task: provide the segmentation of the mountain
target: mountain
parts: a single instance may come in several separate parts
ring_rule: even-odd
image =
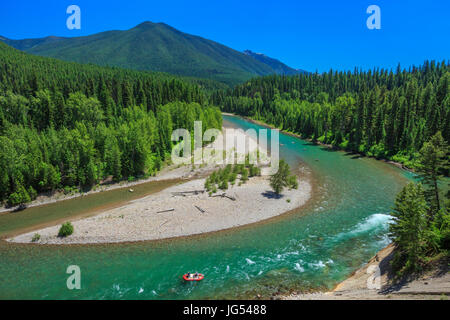
[[[245,50],[244,53],[245,54],[252,57],[257,60],[269,66],[270,67],[278,74],[290,75],[301,74],[309,73],[309,72],[299,69],[295,69],[290,67],[278,60],[267,56],[265,54],[252,52],[251,50]]]
[[[15,48],[23,51],[27,51],[31,50],[37,46],[54,43],[60,40],[67,39],[69,38],[67,38],[51,36],[43,38],[32,39],[16,40],[9,39],[0,36],[0,40],[9,45]]]
[[[213,79],[232,85],[256,76],[279,73],[281,62],[271,65],[252,56],[232,49],[214,41],[181,32],[166,24],[160,23],[144,22],[133,28],[122,31],[107,31],[87,36],[70,38],[56,37],[49,37],[38,39],[13,40],[0,37],[2,41],[16,48],[33,54],[82,63],[91,63],[106,66],[115,66],[129,69],[159,71],[179,75]]]

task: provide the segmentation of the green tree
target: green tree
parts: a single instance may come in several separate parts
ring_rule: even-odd
[[[394,218],[389,227],[389,235],[393,241],[396,249],[394,253],[393,268],[400,273],[420,270],[421,266],[427,246],[426,241],[427,215],[428,206],[425,200],[424,191],[421,184],[410,183],[396,196],[394,211],[391,213]]]
[[[219,189],[223,190],[227,190],[228,188],[228,182],[225,178],[225,180],[222,180],[219,186]]]
[[[448,146],[443,138],[441,133],[437,132],[430,140],[424,144],[420,151],[420,162],[418,168],[421,181],[426,187],[425,196],[430,208],[430,220],[434,219],[434,216],[441,208],[439,189],[438,184],[442,177],[443,173],[448,167],[448,159],[447,155],[448,151]]]
[[[14,192],[9,196],[8,203],[11,206],[15,206],[23,203],[27,203],[31,201],[31,200],[30,196],[25,188],[21,185],[20,185],[15,192]]]
[[[279,166],[278,171],[271,176],[270,181],[270,185],[275,193],[279,196],[285,187],[294,188],[298,188],[298,185],[296,176],[290,174],[290,169],[288,163],[281,159],[279,162]]]
[[[112,175],[114,180],[118,181],[122,178],[121,153],[118,144],[117,140],[113,135],[107,139],[105,146],[105,154],[106,170],[108,174]]]
[[[396,73],[379,70],[344,72],[331,71],[327,73],[291,76],[273,76],[253,79],[226,92],[212,94],[212,102],[222,106],[222,110],[240,114],[301,135],[306,138],[364,154],[401,162],[412,169],[417,163],[418,152],[424,143],[440,129],[446,142],[450,142],[449,82],[450,76],[448,62],[437,63],[426,60],[423,66],[413,67],[408,70],[398,67]]]
[[[39,190],[42,191],[51,190],[55,189],[60,182],[61,178],[60,173],[56,171],[56,169],[50,164],[43,162],[41,162],[39,166],[37,179],[38,181]]]
[[[73,234],[74,228],[70,221],[65,223],[63,223],[60,228],[58,233],[58,237],[66,237],[72,234]]]

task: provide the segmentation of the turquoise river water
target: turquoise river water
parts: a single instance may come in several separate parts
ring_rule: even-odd
[[[293,167],[303,166],[312,172],[314,184],[314,196],[306,206],[294,212],[269,221],[227,231],[171,240],[105,245],[45,246],[41,245],[15,244],[0,241],[0,299],[192,299],[225,298],[253,298],[258,294],[264,297],[277,293],[286,293],[292,290],[305,290],[330,288],[350,274],[389,242],[386,234],[390,218],[389,214],[396,194],[412,175],[406,172],[382,162],[330,150],[284,134],[280,134],[280,155]],[[81,290],[68,290],[66,286],[67,277],[66,270],[69,265],[78,265],[81,269]],[[236,117],[224,116],[224,121],[230,126],[246,129],[263,127]],[[183,273],[194,270],[205,274],[207,278],[197,283],[185,283],[180,279]]]

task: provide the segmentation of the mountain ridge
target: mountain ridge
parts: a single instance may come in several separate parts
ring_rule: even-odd
[[[264,63],[270,66],[275,70],[277,74],[291,75],[300,74],[306,74],[310,72],[300,69],[295,69],[274,58],[272,58],[262,53],[257,53],[252,51],[248,49],[247,49],[242,52],[247,55],[252,57],[259,61]]]
[[[50,36],[42,38],[16,40],[0,37],[0,40],[17,49],[37,55],[50,57],[82,63],[91,63],[106,66],[113,66],[138,70],[166,72],[177,75],[211,79],[232,85],[242,82],[256,76],[283,73],[285,69],[291,74],[295,74],[294,69],[287,66],[275,59],[270,58],[271,65],[252,56],[228,47],[212,40],[185,33],[162,22],[157,23],[145,21],[130,29],[106,31],[86,36],[68,38],[64,37]]]

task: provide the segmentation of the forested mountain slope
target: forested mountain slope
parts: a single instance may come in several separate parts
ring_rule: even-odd
[[[446,141],[450,141],[450,97],[449,93],[450,77],[449,64],[444,62],[427,61],[421,66],[402,70],[399,66],[395,72],[382,69],[368,71],[340,72],[331,71],[323,74],[305,74],[297,76],[270,76],[253,79],[228,91],[219,91],[213,94],[212,101],[217,105],[221,105],[224,111],[236,113],[254,118],[323,143],[332,144],[343,149],[381,158],[390,159],[412,166],[423,143],[429,140],[437,131],[441,131]]]
[[[278,60],[261,53],[256,53],[250,50],[245,50],[244,53],[254,58],[259,61],[264,63],[269,66],[274,70],[276,74],[285,75],[293,75],[305,73],[309,73],[307,71],[296,69],[290,67]]]
[[[110,176],[117,180],[152,174],[161,167],[172,147],[170,136],[174,127],[192,129],[194,119],[203,120],[203,128],[221,128],[222,119],[219,110],[207,104],[207,98],[199,85],[164,74],[156,74],[72,63],[30,55],[0,43],[0,201],[6,201],[11,205],[30,201],[40,192],[63,188],[67,189],[89,187]]]
[[[101,32],[93,35],[73,38],[49,37],[38,39],[12,40],[4,38],[0,40],[16,48],[33,54],[82,63],[92,63],[105,66],[114,66],[139,70],[161,71],[177,75],[190,76],[217,80],[231,85],[247,80],[252,77],[278,73],[271,66],[250,56],[213,41],[181,32],[163,23],[144,22],[129,30]]]

